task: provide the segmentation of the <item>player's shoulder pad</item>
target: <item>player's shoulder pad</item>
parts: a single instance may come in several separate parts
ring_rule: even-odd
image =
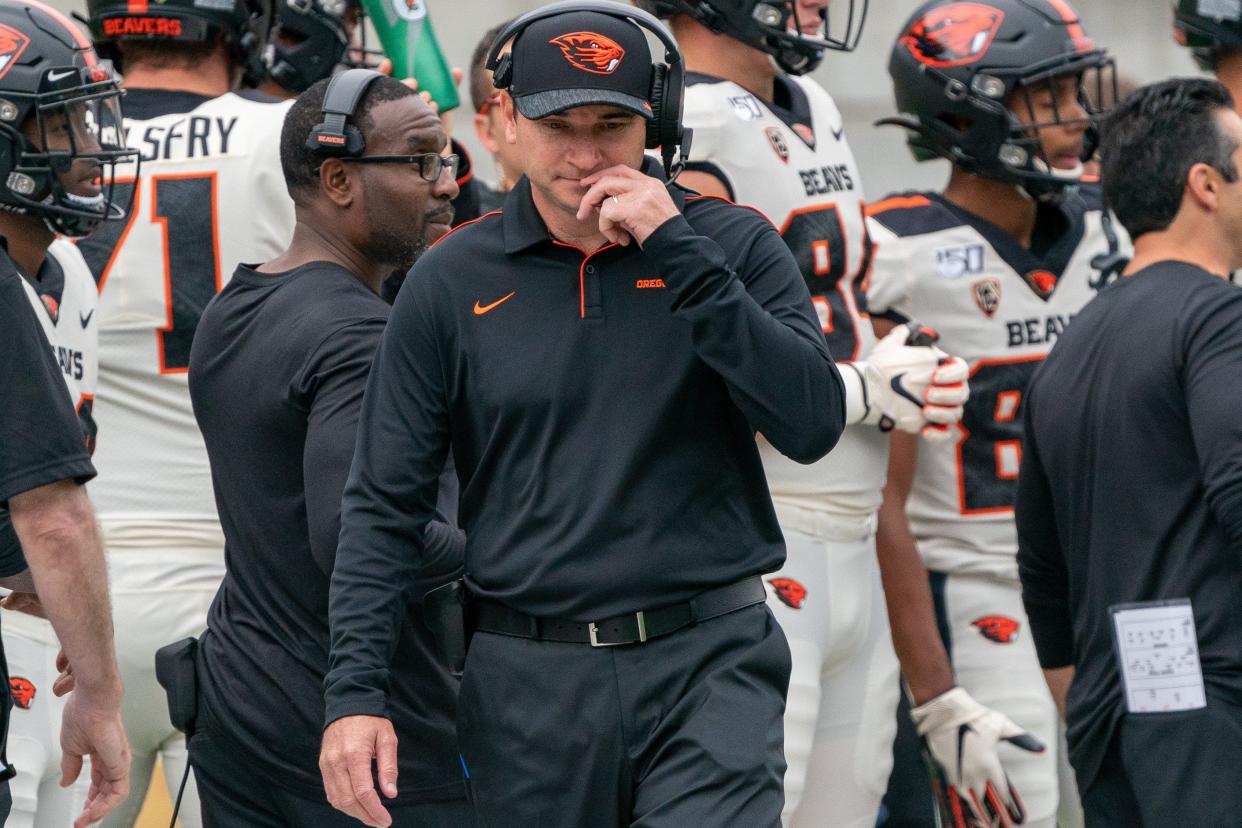
[[[90,274],[89,268],[77,244],[65,238],[56,238],[48,248],[48,254],[54,258],[66,272],[77,270]]]
[[[725,134],[734,123],[741,126],[730,98],[739,94],[747,94],[733,83],[709,76],[691,72],[687,74],[687,84],[683,100],[683,124],[694,131],[690,147],[690,161],[713,158],[718,155]]]
[[[909,191],[890,195],[879,201],[866,205],[865,214],[898,237],[914,236],[948,229],[961,225],[963,221],[927,192]]]
[[[265,104],[279,104],[284,103],[291,99],[285,99],[267,94],[257,89],[243,89],[238,90],[233,93],[236,97],[256,103]]]

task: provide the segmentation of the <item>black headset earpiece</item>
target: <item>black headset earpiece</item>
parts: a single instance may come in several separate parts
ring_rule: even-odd
[[[682,127],[682,105],[685,76],[684,61],[673,34],[657,17],[639,8],[606,0],[564,0],[519,16],[500,32],[490,48],[484,67],[493,72],[493,85],[498,89],[509,89],[513,78],[511,54],[499,54],[506,43],[515,38],[536,21],[571,12],[594,12],[629,20],[654,35],[665,47],[664,64],[653,63],[649,102],[652,107],[653,116],[648,126],[646,147],[650,149],[660,148],[666,172],[671,176],[674,168],[673,160],[679,149],[682,163],[688,155],[691,132]]]
[[[326,90],[322,109],[323,121],[314,127],[306,140],[306,147],[328,156],[343,157],[359,157],[365,149],[365,141],[357,127],[349,123],[361,98],[371,83],[384,76],[373,70],[354,67],[332,77]]]

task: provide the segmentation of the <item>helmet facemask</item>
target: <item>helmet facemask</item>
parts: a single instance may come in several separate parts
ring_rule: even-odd
[[[4,165],[10,169],[0,189],[0,209],[41,217],[53,232],[71,237],[89,234],[101,221],[125,218],[133,192],[122,204],[117,187],[117,165],[133,160],[138,153],[126,147],[119,103],[121,92],[107,63],[96,63],[91,66],[47,69],[43,86],[54,89],[33,94],[6,91],[0,94],[0,142],[11,155]]]

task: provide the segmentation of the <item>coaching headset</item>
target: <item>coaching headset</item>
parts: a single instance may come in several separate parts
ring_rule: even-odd
[[[682,127],[682,116],[685,73],[683,57],[671,32],[658,18],[638,8],[604,0],[564,0],[525,14],[514,20],[499,33],[487,56],[485,68],[493,72],[493,84],[496,89],[509,89],[513,79],[512,54],[499,55],[505,44],[519,35],[534,22],[566,13],[579,12],[592,12],[630,21],[654,35],[665,46],[665,63],[653,63],[648,99],[654,116],[647,123],[646,149],[660,149],[666,173],[672,179],[687,159],[693,131]],[[678,162],[674,165],[673,160],[676,155]]]
[[[353,116],[360,100],[371,83],[385,75],[373,70],[360,68],[352,68],[333,76],[327,86],[322,107],[323,120],[312,129],[306,140],[307,148],[331,157],[355,158],[364,154],[365,142],[361,131],[349,122]]]

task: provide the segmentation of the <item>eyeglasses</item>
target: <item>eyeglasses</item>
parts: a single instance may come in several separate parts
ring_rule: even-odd
[[[357,163],[398,164],[417,165],[421,176],[425,181],[436,182],[446,170],[455,177],[460,163],[460,156],[456,154],[442,155],[435,153],[426,153],[415,155],[374,155],[349,158],[343,158],[339,160]]]

